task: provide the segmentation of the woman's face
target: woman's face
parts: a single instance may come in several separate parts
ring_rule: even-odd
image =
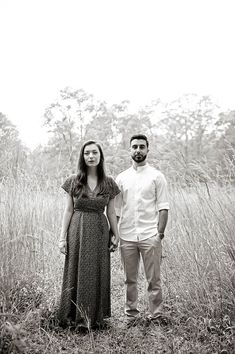
[[[95,145],[97,144],[89,144],[91,145],[87,145],[84,150],[84,158],[85,162],[88,167],[93,167],[98,166],[98,165],[100,161],[100,153],[99,148]]]

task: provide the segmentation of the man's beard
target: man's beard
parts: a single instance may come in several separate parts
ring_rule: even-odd
[[[147,156],[148,155],[132,155],[131,157],[135,162],[140,163],[144,161],[145,161],[145,160]]]

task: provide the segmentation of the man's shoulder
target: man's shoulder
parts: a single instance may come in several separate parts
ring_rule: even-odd
[[[162,172],[157,168],[151,165],[148,165],[148,169],[150,173],[151,172],[156,178],[158,177],[162,178],[160,177],[165,177],[163,173],[164,172]]]
[[[158,174],[162,174],[162,173],[159,169],[152,165],[149,165],[148,163],[147,168],[148,166],[148,171],[150,171],[155,174],[158,175]]]
[[[132,168],[133,167],[129,167],[129,168],[119,173],[116,178],[117,179],[119,180],[126,177],[131,172]]]

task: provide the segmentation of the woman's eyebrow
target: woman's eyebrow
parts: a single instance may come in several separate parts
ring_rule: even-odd
[[[89,150],[88,149],[84,151],[85,153],[88,152],[97,152],[98,150],[97,149]]]

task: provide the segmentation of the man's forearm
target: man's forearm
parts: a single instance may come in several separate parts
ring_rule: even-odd
[[[168,219],[168,210],[166,209],[162,209],[164,210],[160,210],[159,213],[158,230],[159,233],[164,233],[167,223]]]

